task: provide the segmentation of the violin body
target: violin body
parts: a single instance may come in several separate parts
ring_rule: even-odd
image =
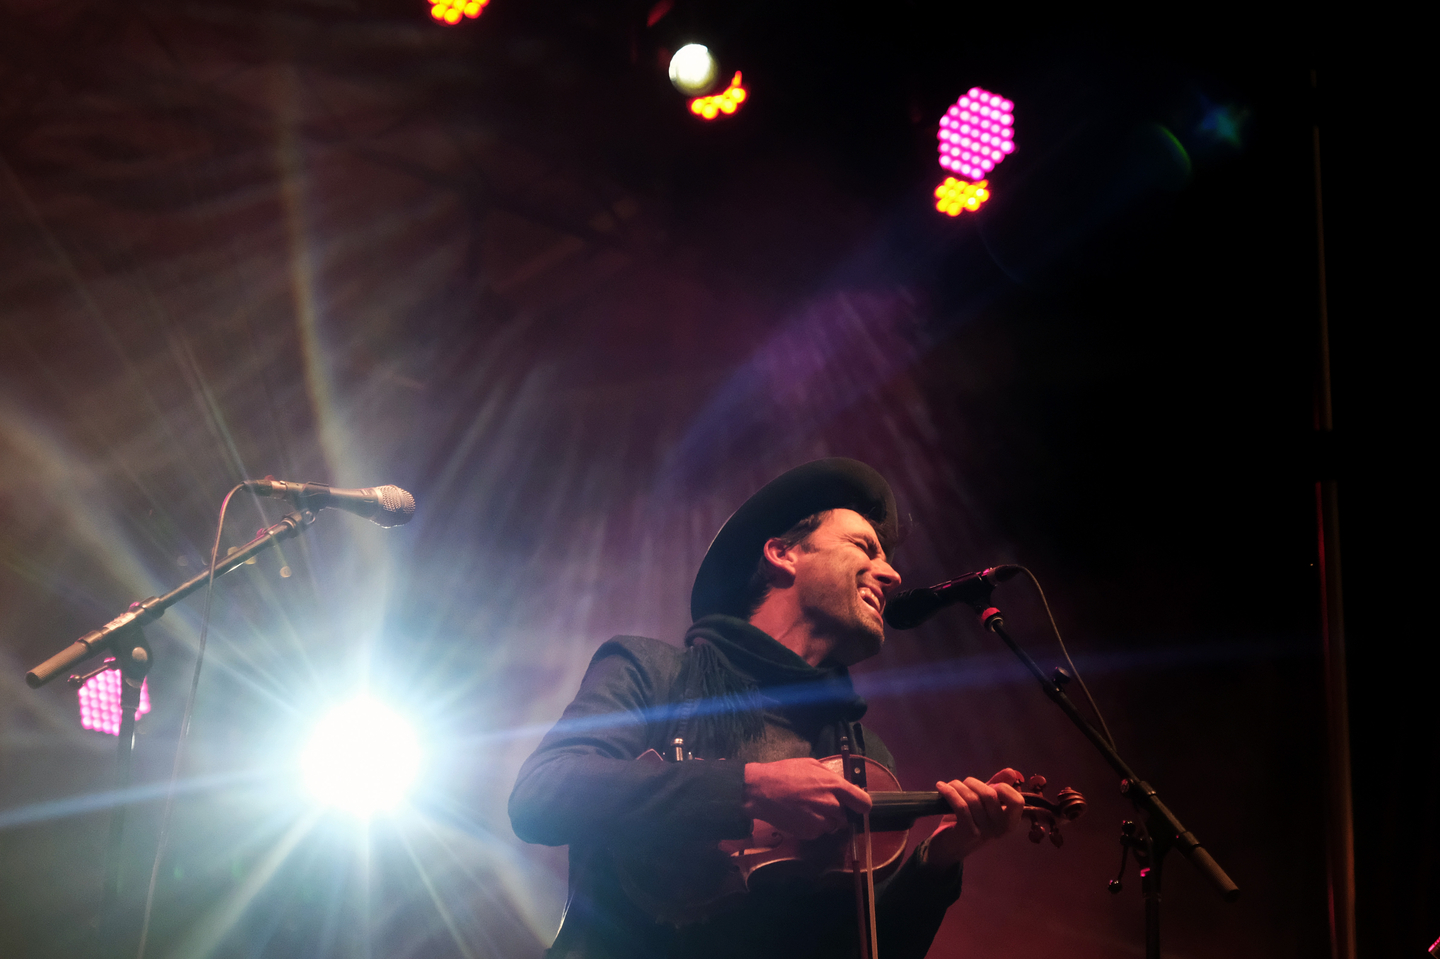
[[[754,820],[750,837],[713,843],[673,844],[640,859],[616,857],[616,866],[623,886],[630,899],[656,920],[679,926],[700,922],[733,908],[754,889],[800,880],[818,882],[843,875],[852,866],[848,859],[849,835],[846,831],[803,841],[764,821]],[[874,863],[880,879],[900,865],[913,819],[891,833],[872,834]],[[866,758],[867,770],[875,782],[898,790],[899,784],[884,765]],[[841,755],[820,760],[827,768],[843,773]],[[651,749],[638,758],[638,762],[664,763],[659,753]]]
[[[615,857],[621,883],[632,901],[656,920],[679,926],[702,921],[735,907],[750,892],[770,885],[800,880],[820,884],[848,882],[857,864],[851,860],[850,832],[843,831],[811,840],[800,840],[761,820],[754,821],[751,835],[746,839],[667,846],[642,860]],[[869,757],[851,756],[850,763],[864,762],[865,783],[874,803],[870,816],[870,855],[875,881],[882,881],[899,868],[908,842],[909,830],[917,819],[952,812],[938,792],[906,792],[888,768]],[[1038,793],[1046,781],[1037,775],[1026,783],[1036,791],[1023,793],[1033,841],[1039,841],[1047,831],[1055,845],[1060,845],[1059,823],[1078,818],[1085,810],[1083,796],[1066,788],[1054,804]],[[824,766],[844,775],[846,756],[836,755],[819,760]],[[658,752],[649,749],[637,762],[665,762]]]

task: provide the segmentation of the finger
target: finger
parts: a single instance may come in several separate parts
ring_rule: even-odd
[[[1005,831],[1007,832],[1018,826],[1021,822],[1024,816],[1025,806],[1023,802],[1008,803],[1005,812]]]
[[[944,796],[954,812],[957,827],[967,834],[980,835],[972,813],[971,803],[979,801],[965,783],[957,780],[950,782],[936,782],[937,790]]]
[[[996,792],[1000,796],[1008,819],[1012,813],[1018,818],[1025,802],[1023,795],[1013,786],[1002,783],[994,785]]]
[[[805,822],[802,828],[795,830],[794,835],[798,838],[804,840],[812,840],[836,831],[838,827],[825,818],[816,818]]]
[[[956,801],[951,804],[958,805],[957,813],[963,809],[967,811],[978,799],[970,785],[965,780],[954,780],[947,783],[936,784],[943,791],[947,791],[955,797]]]
[[[953,810],[963,806],[963,799],[949,782],[937,781],[936,788],[942,797]]]
[[[834,833],[844,829],[849,825],[849,819],[844,807],[838,804],[826,806],[816,812],[813,822],[813,834],[811,838]]]
[[[1001,836],[1006,829],[1006,815],[999,796],[994,787],[970,776],[966,783],[975,792],[980,810],[975,816],[977,825],[986,836]]]
[[[1003,783],[1010,786],[1017,786],[1025,782],[1026,777],[1014,768],[1006,767],[997,772],[988,780],[988,784],[993,785]]]
[[[856,812],[863,813],[869,812],[873,805],[873,801],[869,793],[848,781],[841,779],[836,790],[836,795],[843,806]]]

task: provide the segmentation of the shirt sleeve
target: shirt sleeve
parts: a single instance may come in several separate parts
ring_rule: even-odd
[[[573,701],[521,769],[508,804],[514,833],[527,842],[556,845],[601,841],[639,841],[647,844],[677,841],[717,841],[748,836],[753,824],[742,814],[744,763],[723,761],[635,762],[640,755],[657,743],[668,723],[668,696],[680,653],[673,647],[653,640],[625,637],[609,641],[597,651]]]

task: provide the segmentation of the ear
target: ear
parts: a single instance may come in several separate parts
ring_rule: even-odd
[[[783,540],[777,537],[766,540],[761,553],[769,568],[769,576],[772,586],[786,588],[793,584],[796,576],[798,546],[787,546]]]

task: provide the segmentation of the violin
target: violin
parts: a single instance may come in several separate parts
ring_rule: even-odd
[[[765,886],[799,879],[822,883],[865,874],[869,885],[886,878],[900,866],[914,822],[928,816],[952,814],[950,806],[938,791],[905,791],[888,767],[872,759],[850,753],[847,742],[840,753],[819,761],[869,791],[873,805],[868,817],[854,816],[854,829],[803,841],[762,820],[755,820],[749,838],[664,849],[663,854],[645,857],[644,864],[616,859],[621,883],[633,901],[656,920],[680,926],[702,921],[736,906],[744,896]],[[1032,776],[1018,788],[1025,803],[1023,814],[1030,824],[1029,839],[1038,844],[1048,836],[1055,847],[1063,845],[1062,825],[1083,816],[1087,805],[1079,791],[1066,787],[1052,801],[1044,796],[1045,777]],[[638,758],[639,762],[664,762],[653,748]],[[868,833],[868,855],[859,840]]]

